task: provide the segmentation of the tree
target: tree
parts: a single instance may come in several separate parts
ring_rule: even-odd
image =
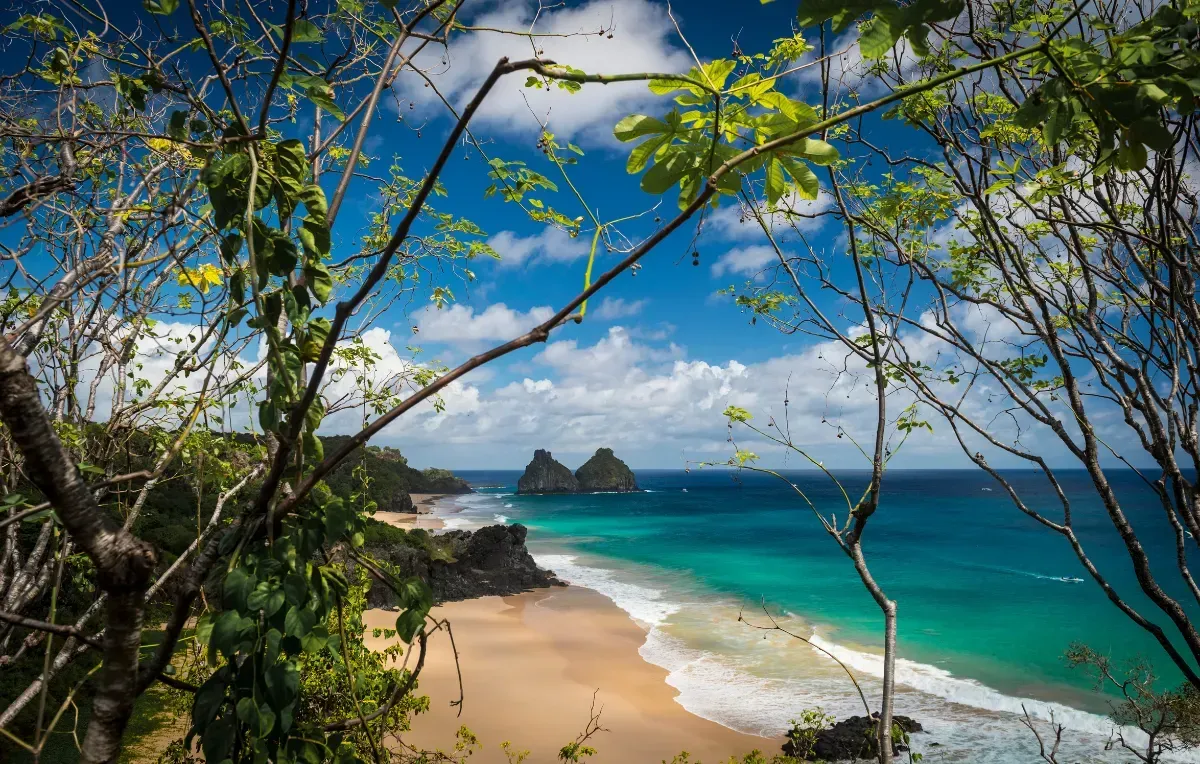
[[[783,331],[811,333],[845,347],[848,374],[867,374],[880,405],[877,427],[885,427],[884,400],[904,412],[886,423],[907,433],[932,411],[965,455],[1002,485],[1016,508],[1065,540],[1091,578],[1123,613],[1152,636],[1190,687],[1163,697],[1162,705],[1177,710],[1199,685],[1200,642],[1189,608],[1200,596],[1186,557],[1199,533],[1194,474],[1200,463],[1196,434],[1196,202],[1197,4],[1190,2],[1160,4],[1032,2],[985,4],[968,2],[948,20],[908,34],[897,48],[879,35],[915,18],[911,11],[879,10],[859,30],[858,45],[869,62],[866,81],[823,68],[822,99],[834,112],[855,111],[858,86],[874,85],[904,96],[884,117],[914,128],[904,152],[879,145],[864,122],[847,123],[837,134],[842,157],[828,172],[831,198],[821,213],[844,226],[851,269],[793,236],[803,255],[789,255],[778,239],[806,219],[767,187],[743,198],[744,214],[761,224],[778,256],[774,279],[738,290],[739,305]],[[1138,592],[1119,591],[1093,563],[1073,527],[1072,508],[1052,466],[1052,446],[1086,471],[1137,576]],[[1108,476],[1112,467],[1136,469],[1157,497],[1177,550],[1176,560],[1150,560]],[[1035,508],[986,457],[992,452],[1042,470],[1061,506],[1054,514]],[[1156,762],[1165,734],[1160,715],[1143,726],[1151,737],[1137,757]],[[911,95],[912,86],[964,69],[970,74]],[[848,306],[839,317],[822,311],[822,295],[834,295]],[[833,21],[841,26],[865,8],[855,5]],[[874,470],[887,463],[887,447],[869,458]],[[1173,568],[1177,581],[1166,585],[1163,565]]]

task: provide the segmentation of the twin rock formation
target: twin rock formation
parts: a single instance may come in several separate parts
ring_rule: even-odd
[[[611,448],[600,448],[574,475],[567,467],[553,459],[550,452],[540,449],[536,450],[534,456],[517,484],[517,494],[557,494],[611,492],[634,492],[639,491],[634,474],[625,463],[616,457]]]

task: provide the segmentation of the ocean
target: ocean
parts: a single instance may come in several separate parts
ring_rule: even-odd
[[[770,476],[709,470],[636,470],[642,493],[547,496],[515,496],[518,471],[460,471],[479,491],[454,500],[464,511],[448,518],[450,527],[518,521],[530,528],[529,545],[536,559],[568,582],[602,591],[648,630],[641,656],[664,669],[688,711],[741,731],[778,736],[802,710],[818,707],[840,718],[864,712],[861,701],[841,667],[820,651],[769,626],[775,624],[806,638],[850,666],[876,709],[881,673],[882,618],[845,557],[789,486]],[[1051,718],[1066,726],[1060,762],[1132,762],[1130,754],[1104,750],[1114,725],[1105,716],[1113,697],[1095,689],[1094,677],[1066,665],[1064,651],[1079,642],[1111,656],[1118,664],[1150,658],[1164,688],[1181,681],[1152,638],[1122,615],[1089,578],[1064,539],[1021,514],[985,473],[966,470],[913,470],[887,473],[881,506],[869,525],[864,546],[873,575],[898,604],[898,712],[918,719],[928,731],[913,738],[925,761],[1011,764],[1039,761],[1035,736],[1020,720],[1024,707],[1044,736]],[[1101,572],[1144,614],[1154,611],[1138,593],[1128,557],[1083,471],[1060,474],[1072,506],[1075,531]],[[1182,597],[1174,567],[1174,545],[1153,494],[1132,471],[1111,476],[1166,588]],[[787,474],[825,514],[846,515],[841,494],[822,473],[804,471]],[[1040,472],[1008,472],[1029,505],[1061,519],[1061,509]],[[838,476],[856,497],[868,474],[849,472]]]

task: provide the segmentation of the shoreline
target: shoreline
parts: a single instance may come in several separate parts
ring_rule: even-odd
[[[553,570],[574,589],[584,588],[605,600],[638,628],[633,657],[655,672],[657,682],[670,693],[670,704],[695,719],[708,720],[721,729],[755,742],[736,753],[758,748],[769,756],[779,751],[782,738],[753,737],[737,730],[777,735],[804,708],[821,707],[841,719],[863,713],[862,706],[845,688],[846,680],[834,663],[811,650],[796,650],[790,639],[759,639],[752,646],[743,634],[731,634],[723,625],[718,636],[710,609],[700,608],[686,595],[677,601],[670,581],[628,579],[621,567],[578,559],[579,549],[532,534],[528,544],[540,567]],[[924,724],[927,732],[913,737],[914,749],[927,755],[974,756],[988,764],[1011,764],[1036,755],[1035,740],[1020,723],[1021,705],[1026,703],[1039,725],[1046,727],[1051,715],[1066,724],[1063,752],[1090,764],[1117,761],[1102,746],[1113,726],[1106,716],[1040,693],[1030,697],[1029,690],[1008,694],[963,675],[949,673],[938,665],[901,660],[897,697],[899,710]],[[818,622],[789,614],[852,667],[853,673],[868,685],[879,682],[877,651],[853,641],[826,641],[839,629],[819,627]],[[471,529],[495,523],[488,519],[512,498],[501,492],[493,502],[472,502],[449,512],[468,510],[468,516],[453,521],[453,526]],[[746,666],[740,658],[766,655],[760,645],[775,643],[766,650],[780,659],[765,665],[759,657]],[[726,657],[729,638],[746,643],[733,661]],[[678,750],[652,759],[638,751],[628,761],[669,761]],[[707,763],[725,762],[733,751],[699,756]],[[741,612],[737,602],[721,602],[733,613]],[[1178,757],[1167,760],[1200,762],[1200,757]],[[696,760],[697,749],[687,748]]]
[[[595,763],[668,760],[684,750],[706,762],[722,761],[758,749],[770,756],[779,751],[783,738],[765,738],[742,733],[691,713],[677,702],[678,691],[667,683],[668,671],[645,661],[639,652],[647,632],[604,594],[583,586],[543,589],[507,597],[485,597],[437,606],[430,615],[451,621],[465,693],[461,714],[450,703],[459,699],[458,675],[450,642],[439,632],[430,641],[425,665],[418,682],[418,693],[430,696],[430,710],[411,718],[412,730],[403,736],[406,744],[428,749],[453,747],[456,730],[464,725],[477,735],[483,747],[471,761],[501,764],[507,761],[499,745],[508,739],[517,750],[530,750],[530,761],[554,761],[560,748],[575,739],[588,723],[593,697],[604,729],[587,742],[598,750]],[[388,642],[369,633],[372,628],[393,628],[396,613],[373,609],[364,613],[368,647],[381,650]]]
[[[442,530],[447,527],[438,510],[447,510],[440,504],[446,499],[457,494],[424,494],[412,493],[410,497],[417,512],[411,513],[406,513],[382,511],[375,511],[374,519],[405,530],[421,529],[428,530]]]

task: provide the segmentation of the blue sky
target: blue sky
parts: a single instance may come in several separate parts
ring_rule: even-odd
[[[822,419],[856,425],[871,401],[828,391],[835,381],[810,341],[750,322],[718,289],[747,281],[774,259],[754,225],[739,225],[737,208],[727,206],[710,219],[697,240],[695,225],[679,232],[647,258],[638,276],[622,276],[591,303],[587,321],[559,330],[546,346],[524,349],[476,373],[446,396],[447,411],[437,417],[424,413],[385,432],[380,440],[403,448],[414,464],[467,468],[522,468],[535,447],[548,448],[573,467],[599,446],[612,446],[635,467],[679,467],[688,459],[725,459],[730,452],[722,410],[730,402],[761,412],[779,411],[790,379],[793,413],[802,419],[817,458],[842,466],[866,466]],[[455,304],[439,311],[429,305],[425,291],[381,318],[369,340],[390,342],[402,357],[404,344],[420,343],[423,358],[453,365],[522,331],[573,297],[582,285],[588,236],[575,239],[526,218],[516,206],[482,196],[489,182],[478,154],[464,147],[443,177],[450,194],[441,207],[477,221],[504,259],[473,264],[475,283],[440,280],[455,292]],[[610,136],[616,121],[632,112],[663,113],[671,105],[639,84],[587,87],[579,94],[530,91],[520,76],[505,82],[492,93],[473,129],[490,155],[519,160],[554,178],[554,167],[534,148],[541,119],[561,138],[581,145],[587,153],[572,170],[572,179],[604,220],[645,212],[657,205],[663,218],[675,213],[675,197],[651,198],[623,168],[628,149]],[[546,32],[589,32],[584,36],[538,41],[546,57],[590,72],[685,71],[693,61],[662,3],[651,0],[590,0],[542,11],[536,28]],[[791,34],[794,3],[738,3],[735,15],[728,4],[686,2],[671,8],[687,40],[701,59],[729,56],[736,40],[743,51],[765,50],[774,38]],[[378,162],[393,150],[410,175],[421,171],[450,124],[418,78],[402,79],[387,106],[374,148]],[[463,103],[499,56],[529,57],[528,40],[480,33],[461,37],[451,47],[447,65],[429,58],[432,78],[452,102]],[[527,29],[537,3],[474,4],[475,24]],[[571,217],[585,212],[562,187],[542,198]],[[620,229],[633,240],[653,229],[654,211]],[[835,247],[838,231],[814,228],[815,241]],[[783,88],[794,95],[805,92],[805,81],[795,74]],[[369,189],[363,185],[358,211],[370,211]],[[396,120],[397,111],[407,124],[421,123],[421,138]],[[337,226],[344,232],[358,228],[345,218]],[[699,250],[699,266],[692,265],[691,251]]]
[[[726,204],[698,225],[685,226],[645,258],[637,277],[625,273],[591,301],[587,320],[558,329],[546,344],[517,351],[449,386],[443,411],[423,406],[386,428],[374,442],[399,447],[417,467],[516,469],[525,466],[535,448],[547,448],[571,468],[580,465],[597,447],[610,446],[633,467],[679,468],[691,461],[724,461],[733,451],[721,411],[731,403],[747,408],[760,418],[783,416],[785,395],[795,440],[821,462],[836,468],[868,467],[850,438],[868,442],[876,424],[872,388],[860,376],[839,374],[846,351],[800,334],[784,335],[761,322],[753,326],[721,289],[757,278],[776,259],[756,224],[740,224],[738,207]],[[589,233],[577,239],[530,219],[517,206],[486,195],[486,162],[473,147],[462,144],[441,177],[449,196],[433,199],[437,208],[475,221],[502,258],[467,262],[477,278],[467,283],[460,272],[423,271],[420,287],[372,317],[362,338],[381,355],[380,377],[412,368],[411,346],[420,346],[417,363],[455,366],[472,355],[524,332],[574,297],[582,287]],[[685,72],[698,58],[728,57],[735,46],[754,53],[792,32],[796,0],[674,3],[674,25],[662,0],[566,0],[538,10],[538,0],[471,1],[465,19],[476,26],[566,35],[537,38],[539,56],[592,73]],[[675,193],[653,198],[624,170],[628,148],[611,137],[614,124],[630,113],[664,114],[673,104],[639,83],[587,86],[577,94],[524,88],[525,74],[502,79],[471,124],[474,136],[489,156],[521,161],[558,181],[556,168],[535,148],[541,125],[586,151],[570,177],[603,221],[641,214],[618,229],[633,244],[676,211]],[[440,149],[451,125],[446,109],[422,79],[407,71],[385,97],[366,148],[371,160],[367,173],[379,177],[396,160],[410,177],[421,177]],[[447,54],[432,48],[414,60],[451,104],[462,106],[501,57],[529,58],[532,42],[519,36],[476,32],[455,36]],[[353,183],[334,231],[334,261],[351,253],[379,205],[377,183],[362,179]],[[893,467],[970,466],[944,428],[912,439],[893,462]],[[851,32],[833,41],[834,74],[867,97],[882,92],[879,84],[863,78]],[[804,224],[805,239],[835,273],[847,266],[840,228],[832,220]],[[915,153],[928,152],[908,127],[871,117],[865,123],[875,141]],[[538,197],[572,218],[586,212],[560,181],[560,191]],[[816,102],[811,70],[787,76],[781,90]],[[327,418],[323,432],[352,432],[362,423],[359,411],[342,411]],[[773,466],[808,467],[749,439],[741,443]],[[432,286],[449,287],[456,298],[440,311],[429,300]],[[808,212],[829,209],[830,198],[799,203]],[[839,317],[841,305],[820,295],[825,314]],[[160,347],[146,367],[173,362]],[[596,268],[609,268],[616,256],[603,255]],[[193,328],[181,323],[169,329],[184,336]],[[854,332],[853,310],[840,326]],[[800,247],[784,237],[783,249]]]
[[[874,428],[874,403],[862,381],[834,374],[843,352],[800,335],[783,335],[761,323],[755,326],[718,290],[754,277],[775,259],[755,225],[739,224],[737,207],[727,205],[709,218],[698,237],[694,224],[677,233],[650,255],[637,276],[623,275],[591,303],[587,321],[558,330],[547,345],[524,349],[472,374],[445,394],[446,412],[421,411],[385,430],[378,442],[401,447],[415,465],[460,468],[520,468],[536,448],[548,448],[573,468],[599,446],[611,446],[634,467],[679,467],[689,460],[724,460],[732,452],[721,411],[730,403],[779,417],[787,394],[797,440],[831,467],[866,467],[864,459],[836,427],[866,441]],[[465,145],[442,176],[450,196],[437,204],[480,224],[503,260],[471,263],[477,279],[468,285],[450,274],[435,274],[432,281],[452,288],[456,300],[441,311],[429,304],[427,288],[388,311],[366,337],[392,362],[402,364],[409,344],[420,344],[420,359],[453,365],[534,325],[575,295],[582,285],[588,243],[528,219],[518,207],[483,195],[488,183],[482,157]],[[540,123],[586,150],[571,178],[603,220],[647,213],[620,229],[632,242],[652,230],[655,213],[666,218],[675,211],[674,194],[658,199],[645,194],[623,167],[628,150],[610,134],[617,120],[631,113],[662,114],[671,105],[639,83],[588,87],[576,94],[530,90],[521,75],[504,80],[489,97],[472,128],[487,152],[556,177],[555,169],[535,148]],[[694,59],[658,0],[572,0],[539,13],[535,30],[584,35],[538,40],[543,56],[589,72],[686,71]],[[702,60],[731,55],[735,39],[742,51],[759,51],[792,32],[795,2],[760,3],[677,2],[671,9],[687,42]],[[400,78],[369,146],[381,168],[393,151],[410,176],[420,174],[439,148],[450,123],[431,90],[415,77]],[[458,37],[444,60],[441,52],[417,59],[451,103],[463,104],[501,56],[528,58],[531,42],[520,37],[475,33]],[[893,466],[968,466],[955,444],[938,434],[910,441]],[[529,29],[537,2],[474,3],[470,21],[480,26]],[[806,235],[838,267],[840,229],[833,223],[809,225]],[[560,182],[560,191],[542,198],[572,218],[585,212]],[[812,82],[800,73],[790,76],[781,89],[795,96],[813,95]],[[748,441],[772,465],[807,466]],[[913,141],[897,123],[886,123],[879,140]],[[357,188],[356,215],[375,208],[368,185]],[[334,236],[352,236],[362,223],[344,215]],[[329,430],[349,430],[353,416],[330,420]],[[852,72],[857,56],[852,48],[838,65]],[[822,196],[807,209],[824,209],[830,201]],[[836,316],[838,304],[822,307]]]

